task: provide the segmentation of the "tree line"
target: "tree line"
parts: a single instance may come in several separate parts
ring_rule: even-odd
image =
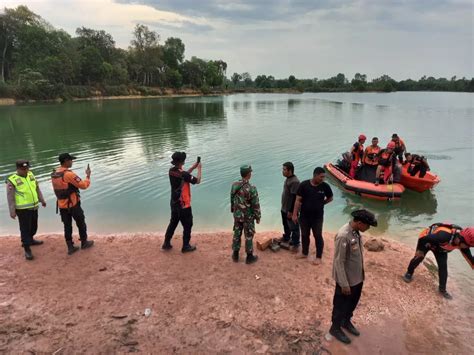
[[[74,37],[62,30],[57,29],[25,6],[5,9],[0,18],[0,97],[11,97],[21,99],[47,99],[79,97],[88,97],[96,95],[161,95],[165,87],[180,90],[189,88],[203,92],[292,90],[316,92],[321,91],[393,91],[426,90],[449,91],[474,91],[474,79],[458,78],[454,77],[449,80],[444,78],[422,77],[418,82],[410,79],[397,82],[386,74],[369,82],[366,75],[358,73],[350,80],[340,73],[330,79],[297,79],[292,75],[285,79],[276,79],[270,75],[259,75],[253,80],[249,73],[234,73],[229,80],[226,76],[227,63],[222,60],[207,60],[195,57],[185,60],[185,46],[181,39],[174,37],[167,38],[163,43],[158,33],[141,24],[135,26],[128,49],[117,48],[113,36],[105,31],[82,27],[77,29]]]

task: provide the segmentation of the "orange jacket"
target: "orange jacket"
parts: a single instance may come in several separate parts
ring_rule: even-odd
[[[378,164],[379,158],[379,154],[381,150],[380,146],[374,147],[370,144],[365,150],[363,157],[363,163],[367,165],[377,166]]]
[[[70,184],[74,186],[79,189],[87,189],[90,185],[90,179],[86,177],[84,181],[72,171],[64,167],[60,167],[56,169],[56,172],[64,172],[63,180],[65,184]],[[65,209],[73,207],[77,205],[80,200],[80,195],[76,192],[72,192],[69,198],[63,199],[57,199],[59,209]]]

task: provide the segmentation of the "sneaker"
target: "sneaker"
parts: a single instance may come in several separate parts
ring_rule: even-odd
[[[252,254],[248,254],[246,260],[246,264],[250,264],[254,263],[258,260],[258,256]]]
[[[232,255],[232,259],[234,262],[238,262],[239,260],[239,251],[234,251]]]
[[[41,245],[45,242],[39,240],[33,239],[32,243],[30,244],[33,246],[37,245]]]
[[[183,247],[181,251],[182,251],[182,253],[192,252],[196,250],[197,248],[196,246],[192,245],[188,245],[184,247]]]
[[[356,327],[352,324],[350,320],[342,323],[342,327],[348,331],[352,334],[359,337],[360,333]]]
[[[402,278],[406,283],[410,283],[411,282],[413,277],[412,274],[407,273],[406,272],[404,276],[402,276]]]
[[[68,255],[71,255],[80,249],[79,247],[73,245],[69,245],[71,246],[68,246]]]
[[[169,250],[173,248],[171,244],[167,243],[164,243],[161,248],[164,250]]]
[[[89,240],[85,240],[87,241],[81,242],[81,249],[86,249],[92,247],[94,245],[94,241]]]
[[[34,259],[34,257],[30,249],[25,249],[25,259],[30,261]]]
[[[451,300],[454,298],[445,290],[439,290],[439,293],[446,299]]]
[[[348,338],[344,332],[340,328],[338,329],[333,329],[331,328],[328,332],[338,340],[346,344],[350,344],[351,342],[350,338]]]

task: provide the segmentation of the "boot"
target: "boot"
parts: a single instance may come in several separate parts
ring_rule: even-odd
[[[73,241],[68,241],[67,243],[68,251],[68,255],[72,255],[74,253],[79,250],[79,247],[74,246],[74,245]]]
[[[234,250],[232,255],[232,259],[234,262],[238,262],[239,260],[239,251],[235,250]]]
[[[182,253],[192,252],[196,250],[197,248],[196,246],[192,245],[186,245],[188,246],[183,246],[182,251]]]
[[[441,290],[440,288],[439,292],[445,299],[452,300],[453,298],[450,293],[449,293],[445,290]]]
[[[30,246],[24,246],[25,255],[25,259],[28,260],[33,260],[34,258],[34,257],[31,251]]]
[[[41,245],[45,242],[39,240],[33,239],[31,245],[33,246],[37,245]]]
[[[348,338],[344,332],[339,328],[340,329],[335,329],[331,328],[328,332],[338,340],[346,344],[350,344],[351,342],[350,338]]]
[[[258,256],[254,255],[252,254],[254,253],[248,253],[247,256],[246,260],[246,264],[251,264],[256,262],[258,258]]]
[[[354,326],[350,320],[346,321],[345,320],[342,324],[342,327],[348,331],[350,333],[356,336],[359,336],[360,334],[360,333],[356,327]]]
[[[94,241],[90,240],[84,240],[86,241],[81,241],[81,249],[86,249],[92,247],[94,245]]]
[[[412,280],[412,274],[410,274],[407,272],[402,278],[406,283],[410,283]]]

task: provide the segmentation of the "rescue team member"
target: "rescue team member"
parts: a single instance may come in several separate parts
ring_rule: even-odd
[[[378,185],[380,180],[380,176],[382,172],[384,173],[383,178],[384,183],[387,184],[389,180],[393,180],[393,172],[396,167],[397,162],[395,152],[394,154],[395,142],[389,142],[386,148],[380,151],[379,159],[379,163],[376,172],[375,181],[375,185]]]
[[[400,163],[403,164],[403,158],[404,152],[406,152],[407,151],[406,146],[403,140],[395,133],[392,136],[392,140],[390,141],[395,143],[395,147],[394,150],[395,154],[398,158]]]
[[[325,170],[321,167],[316,167],[313,172],[313,178],[302,182],[298,188],[296,200],[292,218],[295,224],[298,220],[298,214],[301,210],[299,221],[301,229],[302,253],[296,258],[305,258],[309,255],[310,235],[312,229],[316,244],[316,257],[313,263],[316,265],[320,264],[323,252],[324,242],[322,234],[324,215],[324,206],[333,200],[333,193],[330,186],[324,182],[325,176]]]
[[[474,268],[474,259],[469,248],[474,246],[474,225],[463,229],[461,227],[451,224],[436,223],[425,229],[420,233],[414,258],[410,262],[406,273],[403,277],[403,280],[408,283],[412,281],[414,271],[423,260],[427,252],[431,250],[435,257],[438,265],[439,283],[439,291],[444,298],[452,299],[452,296],[447,292],[446,287],[447,279],[448,275],[447,264],[448,253],[455,249],[459,249],[473,270]]]
[[[351,157],[351,166],[349,174],[352,178],[355,178],[356,174],[357,168],[362,159],[364,152],[364,148],[363,144],[364,144],[366,140],[366,136],[362,134],[358,136],[358,140],[352,147],[350,151]]]
[[[18,160],[16,163],[16,172],[8,177],[6,181],[7,189],[7,199],[9,207],[10,216],[13,220],[18,216],[21,240],[25,253],[26,260],[33,260],[34,258],[30,247],[34,245],[40,245],[44,242],[33,238],[36,233],[38,225],[38,211],[39,203],[46,208],[46,203],[44,199],[38,183],[33,173],[29,170],[30,166],[29,161],[25,160]]]
[[[244,165],[240,167],[240,174],[242,179],[232,184],[230,195],[231,212],[233,213],[234,221],[232,251],[233,249],[232,259],[235,263],[239,261],[239,253],[241,245],[241,237],[243,231],[245,236],[246,264],[250,264],[256,262],[258,258],[253,252],[253,239],[255,232],[255,220],[259,225],[261,217],[261,213],[258,194],[256,187],[251,185],[249,181],[252,175],[252,169],[250,165]]]
[[[329,333],[342,342],[348,344],[352,342],[346,335],[341,328],[345,328],[348,332],[356,336],[360,336],[360,333],[351,322],[351,318],[360,298],[365,277],[363,261],[363,244],[361,238],[360,232],[365,232],[372,226],[377,227],[377,221],[374,215],[365,209],[361,209],[351,213],[353,220],[340,228],[335,237],[335,248],[333,266],[333,277],[336,282],[335,292],[333,299],[332,324]]]
[[[283,187],[281,202],[281,213],[284,232],[281,241],[289,244],[293,252],[297,252],[300,242],[300,231],[298,223],[293,223],[292,219],[293,211],[296,199],[296,195],[299,185],[299,180],[294,173],[294,165],[290,162],[284,162],[282,169],[282,175],[286,178]]]
[[[191,236],[191,231],[193,223],[193,218],[191,206],[191,191],[190,184],[199,184],[201,181],[201,162],[194,163],[189,170],[185,171],[183,168],[186,158],[186,152],[173,152],[171,164],[174,166],[169,169],[169,177],[171,188],[171,199],[170,203],[171,211],[171,218],[165,234],[165,239],[161,249],[168,250],[172,249],[171,241],[176,228],[180,221],[183,227],[183,238],[182,253],[191,252],[196,251],[196,246],[190,244]],[[197,168],[197,177],[192,176],[191,172]]]
[[[378,145],[378,138],[373,136],[372,140],[372,144],[365,149],[362,159],[362,165],[361,170],[359,175],[359,179],[364,181],[371,182],[375,181],[376,172],[379,160],[379,154],[381,149]]]
[[[426,157],[415,154],[405,153],[405,160],[404,165],[408,164],[407,171],[411,176],[415,176],[418,172],[419,173],[419,177],[422,178],[426,175],[426,172],[430,170]]]
[[[87,189],[90,185],[90,179],[91,171],[88,165],[85,171],[86,177],[84,181],[70,169],[76,157],[68,153],[61,153],[58,158],[61,165],[51,174],[53,189],[57,199],[57,205],[64,227],[64,235],[68,250],[69,256],[80,249],[74,245],[72,234],[73,229],[72,224],[73,218],[76,223],[79,233],[82,249],[86,249],[92,247],[95,242],[88,240],[87,229],[84,213],[81,204],[79,189]]]

